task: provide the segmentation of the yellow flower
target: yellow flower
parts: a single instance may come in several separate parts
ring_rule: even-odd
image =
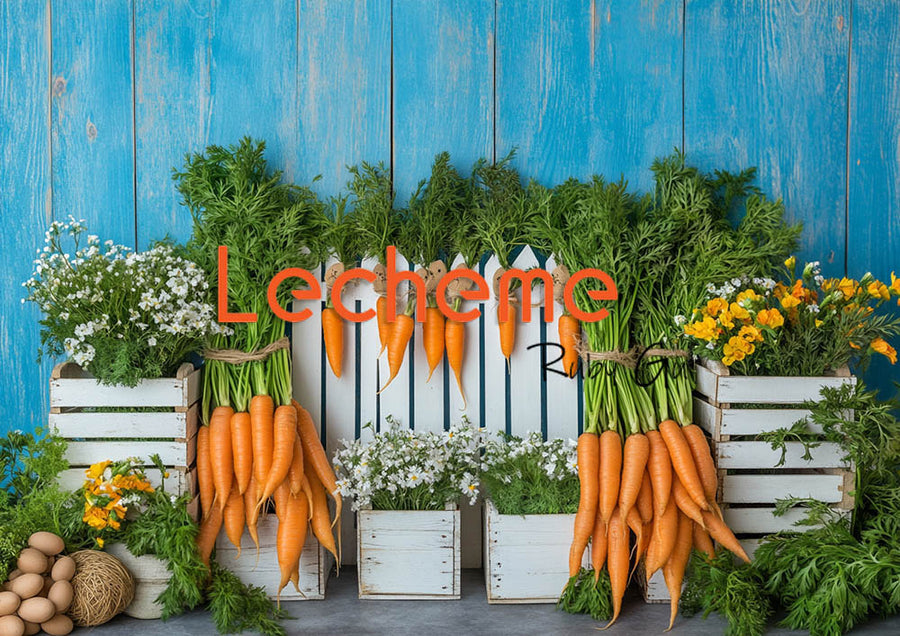
[[[726,310],[728,307],[728,301],[724,298],[718,297],[708,301],[705,310],[708,315],[715,318],[720,312]]]
[[[896,277],[893,271],[891,273],[891,284],[890,288],[891,292],[896,294],[900,294],[900,278]]]
[[[868,284],[867,291],[872,296],[884,300],[888,300],[890,297],[890,290],[885,284],[879,281],[874,281]]]
[[[747,355],[751,355],[755,351],[755,346],[739,336],[732,336],[723,348],[723,363],[729,366],[735,361],[743,360]]]
[[[99,530],[101,530],[106,527],[108,515],[106,511],[101,508],[86,506],[83,521],[93,528]]]
[[[815,324],[816,328],[819,328],[823,323],[823,321],[818,319],[815,319]]]
[[[699,339],[708,340],[712,340],[718,337],[718,330],[716,322],[713,318],[706,316],[700,321],[687,324],[684,326],[684,330],[687,335],[695,337]]]
[[[895,364],[897,360],[897,351],[888,343],[884,339],[877,337],[870,343],[870,347],[876,352],[882,354],[890,360],[891,364]]]
[[[793,271],[796,265],[796,257],[794,256],[790,256],[789,258],[784,261],[784,265],[790,270]]]
[[[844,277],[837,284],[838,289],[840,290],[844,298],[847,299],[853,298],[856,294],[858,289],[857,283],[855,280]]]
[[[754,326],[746,325],[741,327],[738,336],[750,342],[757,341],[762,343],[763,338],[761,333],[759,329]]]
[[[745,320],[750,318],[749,312],[736,302],[732,302],[729,308],[730,312],[733,316],[739,320]]]
[[[720,314],[718,319],[720,324],[724,327],[730,329],[734,327],[733,319],[733,315],[730,311],[726,310]]]
[[[104,546],[105,542],[103,538],[99,537],[97,537],[96,540],[98,547],[102,549]]]
[[[90,466],[90,467],[86,472],[88,479],[93,480],[99,480],[106,469],[112,462],[109,460],[107,460],[102,462],[96,463]]]
[[[736,302],[743,305],[744,301],[754,301],[760,298],[758,294],[752,289],[748,288],[737,295]]]
[[[781,303],[782,307],[786,310],[790,310],[794,308],[799,305],[801,301],[793,295],[787,295],[781,298]]]
[[[770,309],[763,309],[758,312],[756,318],[759,324],[763,326],[768,326],[772,328],[776,328],[782,326],[784,323],[784,319],[781,313],[775,308]]]

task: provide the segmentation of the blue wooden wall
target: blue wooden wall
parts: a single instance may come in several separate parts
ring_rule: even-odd
[[[270,160],[300,182],[321,174],[317,190],[332,194],[345,182],[344,165],[364,160],[389,162],[403,198],[425,173],[435,152],[449,149],[464,170],[479,156],[500,156],[517,145],[522,172],[546,183],[602,172],[647,187],[650,160],[679,146],[703,168],[758,166],[762,188],[784,200],[791,217],[806,223],[801,258],[821,260],[829,274],[888,276],[900,253],[900,5],[880,0],[617,2],[603,0],[271,0],[264,5],[248,0],[4,0],[0,5],[0,206],[5,231],[0,234],[0,430],[35,427],[46,420],[48,365],[35,365],[39,319],[34,307],[20,305],[21,287],[48,222],[71,215],[87,219],[93,232],[139,248],[164,235],[185,239],[190,218],[178,205],[169,174],[185,152],[251,135],[268,140]],[[877,363],[869,376],[882,387],[898,373]]]

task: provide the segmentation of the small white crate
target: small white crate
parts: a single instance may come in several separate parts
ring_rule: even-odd
[[[258,558],[255,545],[247,532],[243,533],[241,540],[241,554],[239,558],[237,549],[228,539],[223,530],[217,538],[216,547],[216,559],[219,564],[233,572],[244,583],[264,588],[270,599],[276,599],[281,574],[277,558],[276,543],[278,520],[273,512],[259,519],[257,530],[260,546]],[[316,539],[311,530],[308,530],[300,560],[299,577],[299,593],[290,582],[282,591],[280,597],[281,601],[314,600],[324,600],[328,579],[334,564],[334,558]]]
[[[72,489],[80,487],[84,480],[84,469],[94,463],[106,460],[120,461],[129,457],[138,457],[149,463],[151,454],[158,454],[169,472],[166,489],[174,493],[196,492],[194,473],[200,390],[200,370],[187,363],[181,365],[174,377],[144,380],[134,387],[103,385],[74,363],[67,362],[56,365],[51,374],[49,429],[69,441],[65,457],[71,466],[59,478],[62,487]],[[162,479],[158,470],[149,467],[147,474],[152,484],[158,487]],[[138,410],[147,407],[159,410],[150,413]],[[116,412],[102,411],[108,408],[124,409]]]
[[[357,554],[359,593],[360,599],[409,600],[447,600],[460,598],[460,512],[455,504],[448,504],[445,510],[425,511],[401,511],[359,510],[357,525]]]
[[[489,499],[485,505],[484,547],[485,581],[488,602],[492,604],[543,603],[556,603],[568,579],[568,559],[575,519],[575,514],[519,515],[501,515]],[[588,548],[584,554],[583,567],[590,567],[590,552]]]

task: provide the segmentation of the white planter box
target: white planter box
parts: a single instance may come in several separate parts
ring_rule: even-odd
[[[277,559],[276,540],[278,520],[274,513],[270,513],[265,517],[261,517],[257,527],[260,546],[258,561],[255,545],[246,530],[242,535],[240,558],[235,546],[229,541],[223,530],[218,536],[216,544],[216,560],[222,566],[227,568],[239,577],[243,583],[264,588],[270,599],[276,599],[281,574]],[[299,573],[299,585],[301,592],[297,592],[292,583],[288,583],[279,596],[282,601],[313,600],[324,600],[328,578],[334,564],[334,557],[319,544],[309,529],[301,555]]]
[[[174,377],[143,381],[135,387],[106,386],[99,383],[77,365],[67,361],[53,368],[50,383],[50,403],[49,428],[69,442],[66,457],[71,467],[60,475],[61,487],[77,490],[83,483],[85,469],[93,463],[106,460],[120,461],[129,457],[138,457],[149,463],[150,454],[158,453],[170,474],[166,482],[167,491],[177,494],[196,491],[193,471],[195,462],[200,390],[200,370],[186,363],[181,366]],[[154,486],[159,486],[162,477],[157,469],[149,468],[147,474]],[[97,412],[93,410],[112,407],[125,410],[114,412]],[[140,412],[138,408],[158,408],[159,412]]]
[[[485,554],[484,561],[485,581],[488,602],[493,604],[510,603],[556,603],[568,579],[568,559],[575,519],[575,514],[519,515],[502,515],[489,499],[485,504],[484,546]],[[590,548],[584,551],[583,567],[590,567]]]
[[[389,511],[359,510],[357,525],[357,554],[359,593],[360,599],[412,599],[435,600],[460,598],[460,512],[456,506],[448,504],[447,510],[429,511]]]
[[[162,607],[156,603],[156,599],[167,587],[171,574],[168,570],[164,561],[152,555],[134,556],[129,552],[124,543],[112,543],[107,546],[106,551],[120,560],[131,573],[135,581],[135,590],[134,597],[131,603],[124,611],[126,615],[140,619],[159,619],[162,615]]]

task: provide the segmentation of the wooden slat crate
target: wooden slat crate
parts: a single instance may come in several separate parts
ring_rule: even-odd
[[[448,600],[460,598],[460,512],[455,504],[449,504],[445,510],[427,511],[393,511],[359,510],[357,526],[357,554],[359,589],[359,599],[409,600]]]
[[[245,583],[264,588],[270,599],[276,599],[281,575],[277,559],[276,544],[278,520],[274,513],[269,513],[266,517],[260,518],[257,529],[260,546],[258,560],[255,546],[247,531],[243,533],[241,541],[241,554],[239,558],[237,549],[228,539],[223,530],[218,536],[216,544],[216,561],[234,573]],[[301,554],[299,584],[299,593],[290,582],[282,591],[279,598],[283,601],[314,600],[324,600],[328,579],[334,565],[334,557],[319,544],[312,532],[309,531]]]
[[[568,579],[568,558],[575,518],[574,514],[520,515],[502,515],[488,499],[485,505],[484,546],[485,580],[488,602],[493,604],[542,603],[556,603]],[[590,549],[584,554],[583,567],[590,567]]]
[[[60,483],[63,488],[75,489],[83,485],[85,468],[94,463],[108,459],[117,461],[136,456],[149,465],[151,455],[157,453],[168,469],[169,477],[165,480],[167,491],[178,494],[196,492],[195,474],[196,434],[199,423],[200,371],[187,363],[181,365],[174,377],[142,381],[135,387],[106,386],[99,383],[75,363],[65,362],[57,365],[51,373],[49,429],[68,440],[66,458],[71,467],[60,475]],[[163,477],[156,468],[147,468],[147,474],[153,486],[158,487]],[[159,412],[147,412],[136,410],[150,407]],[[111,408],[119,409],[113,412],[103,410]]]

